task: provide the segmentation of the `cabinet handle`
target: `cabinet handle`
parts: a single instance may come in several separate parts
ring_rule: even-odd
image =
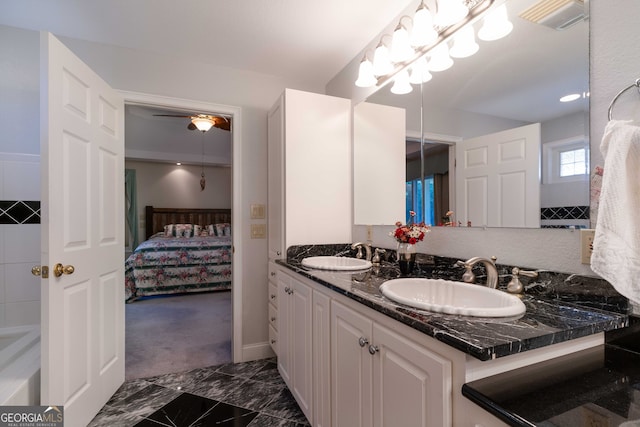
[[[270,297],[272,300],[276,298],[276,295],[274,294],[270,294]]]
[[[358,341],[359,346],[361,347],[365,347],[370,342],[364,337],[360,337]]]
[[[275,272],[271,272],[270,274],[273,278],[276,274]]]
[[[273,322],[277,321],[276,320],[276,317],[272,317],[269,319]]]
[[[287,294],[291,293],[290,292],[290,288],[289,287],[285,287],[285,289],[284,289]]]
[[[280,256],[281,255],[281,251],[276,251],[277,256]]]
[[[271,344],[275,344],[276,342],[276,340],[275,339],[271,339],[270,343],[271,341]]]
[[[380,350],[378,346],[370,345],[369,348],[369,352],[372,356],[373,355]]]

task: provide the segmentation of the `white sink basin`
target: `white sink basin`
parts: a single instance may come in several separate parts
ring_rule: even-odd
[[[511,317],[523,314],[527,310],[524,304],[517,296],[481,285],[437,279],[413,278],[402,278],[386,281],[379,287],[384,296],[394,301],[413,307],[430,311],[480,317]]]
[[[345,257],[327,256],[315,256],[302,259],[302,265],[312,268],[325,270],[348,271],[364,270],[371,267],[371,262],[361,259]]]

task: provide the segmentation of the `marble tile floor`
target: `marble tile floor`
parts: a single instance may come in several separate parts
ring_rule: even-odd
[[[208,426],[235,427],[306,427],[310,426],[278,373],[275,358],[237,364],[228,364],[142,379],[126,381],[90,423],[88,427],[127,427],[131,426],[148,427],[204,427]]]

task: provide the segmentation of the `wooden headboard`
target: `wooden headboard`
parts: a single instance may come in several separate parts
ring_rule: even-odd
[[[195,224],[203,226],[220,223],[231,223],[232,218],[231,209],[197,209],[175,208],[155,208],[152,206],[145,206],[145,215],[146,239],[150,238],[153,234],[164,230],[164,226],[170,224]]]

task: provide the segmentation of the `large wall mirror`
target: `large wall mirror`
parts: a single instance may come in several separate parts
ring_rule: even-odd
[[[455,225],[514,227],[589,227],[588,105],[589,63],[588,20],[576,13],[576,7],[583,8],[583,1],[572,0],[573,13],[559,11],[540,22],[533,22],[519,16],[541,0],[507,0],[506,5],[514,29],[508,37],[492,42],[478,41],[481,49],[471,57],[454,60],[453,66],[445,71],[433,72],[433,79],[405,95],[390,94],[390,85],[383,87],[368,98],[365,102],[405,108],[406,112],[407,150],[407,194],[411,194],[411,181],[419,181],[422,187],[436,187],[435,199],[424,201],[429,210],[425,221],[437,225],[448,222],[444,212],[454,210],[452,221]],[[498,134],[509,143],[514,129],[525,128],[538,123],[539,141],[532,157],[537,157],[537,189],[530,194],[507,199],[514,206],[535,200],[535,219],[525,225],[507,220],[498,223],[482,218],[472,221],[457,216],[461,203],[484,203],[476,197],[479,191],[467,185],[467,199],[460,199],[460,172],[452,169],[455,162],[450,156],[458,156],[456,170],[461,166],[460,149],[482,138],[494,139]],[[560,97],[576,93],[579,98],[571,102],[560,102]],[[506,201],[484,200],[490,208]],[[516,144],[511,144],[513,154],[522,150]],[[507,180],[500,185],[513,185]],[[566,28],[556,28],[566,23]]]

